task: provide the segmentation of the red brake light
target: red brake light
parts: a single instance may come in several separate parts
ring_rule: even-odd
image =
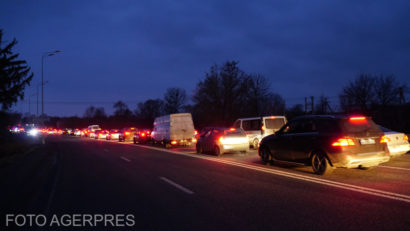
[[[177,141],[171,141],[171,145],[176,145],[177,143]]]
[[[198,133],[198,131],[196,130],[194,130],[194,135],[197,135]]]
[[[349,117],[349,122],[354,123],[360,123],[358,124],[362,123],[366,123],[367,122],[367,118],[363,116],[357,116],[355,117]]]
[[[231,131],[235,131],[237,129],[233,128],[228,129]]]
[[[381,137],[380,142],[381,143],[387,143],[391,141],[389,137],[388,139],[388,137],[384,135],[384,136]]]
[[[126,132],[123,134],[127,135],[130,135],[130,132]]]
[[[144,137],[147,135],[145,133],[141,133],[141,136]]]
[[[332,143],[332,146],[337,147],[354,146],[355,144],[353,140],[349,138],[341,138],[336,141]]]

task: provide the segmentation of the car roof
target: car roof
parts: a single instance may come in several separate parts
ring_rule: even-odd
[[[265,116],[255,117],[239,118],[236,120],[251,120],[265,118],[273,118],[271,119],[276,118],[286,118],[285,116],[279,115],[272,115],[270,116]]]
[[[306,119],[315,119],[320,118],[337,119],[346,119],[350,117],[352,117],[352,115],[302,115],[304,116],[299,116],[294,118],[293,120]]]

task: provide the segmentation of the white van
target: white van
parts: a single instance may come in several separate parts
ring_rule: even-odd
[[[177,113],[158,117],[154,120],[154,127],[151,136],[154,142],[163,144],[167,147],[170,145],[189,145],[197,141],[194,139],[195,131],[191,113]]]
[[[250,146],[252,146],[255,150],[258,146],[258,142],[264,137],[273,134],[280,129],[283,125],[287,123],[287,120],[285,116],[265,116],[261,117],[242,118],[238,119],[234,122],[233,127],[238,128],[242,128],[247,135],[249,142]]]

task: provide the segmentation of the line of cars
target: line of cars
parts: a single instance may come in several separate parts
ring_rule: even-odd
[[[167,147],[167,145],[195,145],[196,153],[211,153],[219,156],[227,152],[237,151],[246,153],[251,148],[257,148],[261,160],[266,164],[271,164],[276,161],[282,161],[311,165],[314,173],[322,175],[331,173],[336,167],[367,169],[389,161],[392,156],[400,155],[408,152],[410,148],[407,135],[402,133],[393,132],[374,123],[370,117],[361,116],[317,115],[302,116],[289,121],[283,116],[270,116],[264,117],[242,118],[235,121],[232,127],[205,127],[198,134],[193,127],[192,118],[189,113],[179,113],[156,118],[154,128],[149,137],[153,143],[160,143]],[[139,130],[134,128],[129,128],[119,134],[119,141],[132,141],[136,143],[135,137],[141,137]]]
[[[258,149],[258,153],[263,163],[271,164],[277,161],[283,161],[311,165],[313,170],[317,174],[328,174],[338,167],[367,169],[385,162],[389,161],[391,157],[407,153],[410,149],[407,134],[395,132],[375,124],[370,117],[360,116],[332,115],[313,115],[297,117],[288,122],[285,116],[269,116],[246,118],[241,118],[235,121],[232,127],[205,127],[199,132],[194,128],[191,113],[177,113],[155,118],[153,130],[130,127],[121,129],[102,130],[99,125],[92,125],[84,129],[39,129],[40,133],[49,134],[63,134],[124,142],[161,144],[165,147],[180,146],[194,146],[197,153],[209,153],[219,156],[227,152],[248,152],[250,148]],[[11,132],[20,133],[26,129],[17,126],[10,129]]]

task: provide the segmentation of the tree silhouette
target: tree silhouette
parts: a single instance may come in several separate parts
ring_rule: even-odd
[[[113,106],[115,110],[114,112],[114,116],[117,117],[130,117],[132,116],[132,112],[130,111],[128,107],[124,102],[120,101],[117,101]]]
[[[182,109],[186,99],[186,93],[184,89],[180,88],[168,88],[164,96],[164,110],[166,114],[169,114],[181,112]]]
[[[2,110],[7,110],[15,103],[20,99],[24,99],[24,90],[27,84],[28,86],[33,77],[33,73],[30,73],[30,68],[26,64],[26,60],[17,60],[19,54],[12,53],[12,48],[17,44],[17,40],[15,39],[11,42],[7,44],[3,47],[3,32],[4,31],[0,30],[0,102],[2,105]]]

